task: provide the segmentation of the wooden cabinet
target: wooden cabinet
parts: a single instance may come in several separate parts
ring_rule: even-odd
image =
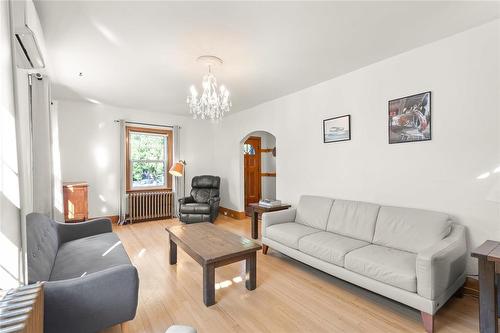
[[[64,213],[64,218],[67,223],[84,221],[88,219],[88,184],[84,182],[64,182],[63,185]]]

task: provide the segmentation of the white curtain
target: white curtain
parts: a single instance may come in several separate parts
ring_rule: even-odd
[[[125,129],[126,124],[125,120],[119,120],[120,128],[120,182],[119,213],[119,224],[123,224],[125,223],[127,208],[126,210],[127,205],[126,182],[126,160],[125,162],[126,154]]]
[[[174,204],[174,216],[178,217],[178,199],[184,196],[182,184],[182,177],[173,177]],[[180,159],[180,126],[173,126],[173,138],[174,136],[173,145],[173,163],[177,163]]]
[[[51,120],[50,110],[49,81],[47,77],[39,75],[30,75],[31,105],[31,123],[32,131],[31,135],[32,147],[33,192],[33,211],[44,214],[52,218],[54,217],[53,210],[54,206],[53,169]]]

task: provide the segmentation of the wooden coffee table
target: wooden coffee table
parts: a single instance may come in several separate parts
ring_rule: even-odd
[[[181,248],[198,263],[203,267],[203,300],[206,306],[215,305],[215,268],[233,263],[239,261],[246,260],[246,279],[245,283],[248,290],[254,290],[256,287],[256,252],[262,248],[260,244],[246,238],[239,236],[214,225],[211,223],[205,222],[167,227],[170,241],[170,264],[174,266],[177,262],[177,245]]]

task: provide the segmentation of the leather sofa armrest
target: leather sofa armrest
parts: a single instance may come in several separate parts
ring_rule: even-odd
[[[220,202],[220,197],[213,197],[208,200],[208,204],[212,206],[213,205]]]
[[[261,233],[264,238],[266,235],[266,229],[272,225],[281,223],[290,222],[294,222],[296,215],[296,208],[290,208],[288,209],[279,211],[263,213],[262,216],[262,228]]]
[[[457,224],[453,224],[450,234],[445,238],[431,247],[417,254],[416,266],[417,286],[417,293],[423,297],[433,300],[442,295],[459,277],[464,275],[466,267],[467,253],[465,227]]]
[[[193,197],[191,196],[187,196],[189,197],[180,198],[178,199],[179,203],[179,205],[181,205],[189,203],[194,203],[195,201]]]
[[[66,280],[50,281],[44,283],[45,323],[45,332],[96,332],[108,327],[125,321],[132,320],[135,316],[137,307],[139,280],[136,268],[132,265],[119,265],[97,272],[91,273],[81,277]]]
[[[57,222],[57,230],[60,244],[70,241],[94,235],[103,233],[112,232],[112,224],[110,218],[98,218],[100,219],[95,219],[77,223],[61,223]]]

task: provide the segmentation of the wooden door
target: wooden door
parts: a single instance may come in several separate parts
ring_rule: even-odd
[[[254,203],[258,202],[261,198],[261,137],[251,137],[248,138],[245,142],[246,145],[251,145],[246,150],[244,156],[244,176],[245,198],[245,208],[250,203]]]

